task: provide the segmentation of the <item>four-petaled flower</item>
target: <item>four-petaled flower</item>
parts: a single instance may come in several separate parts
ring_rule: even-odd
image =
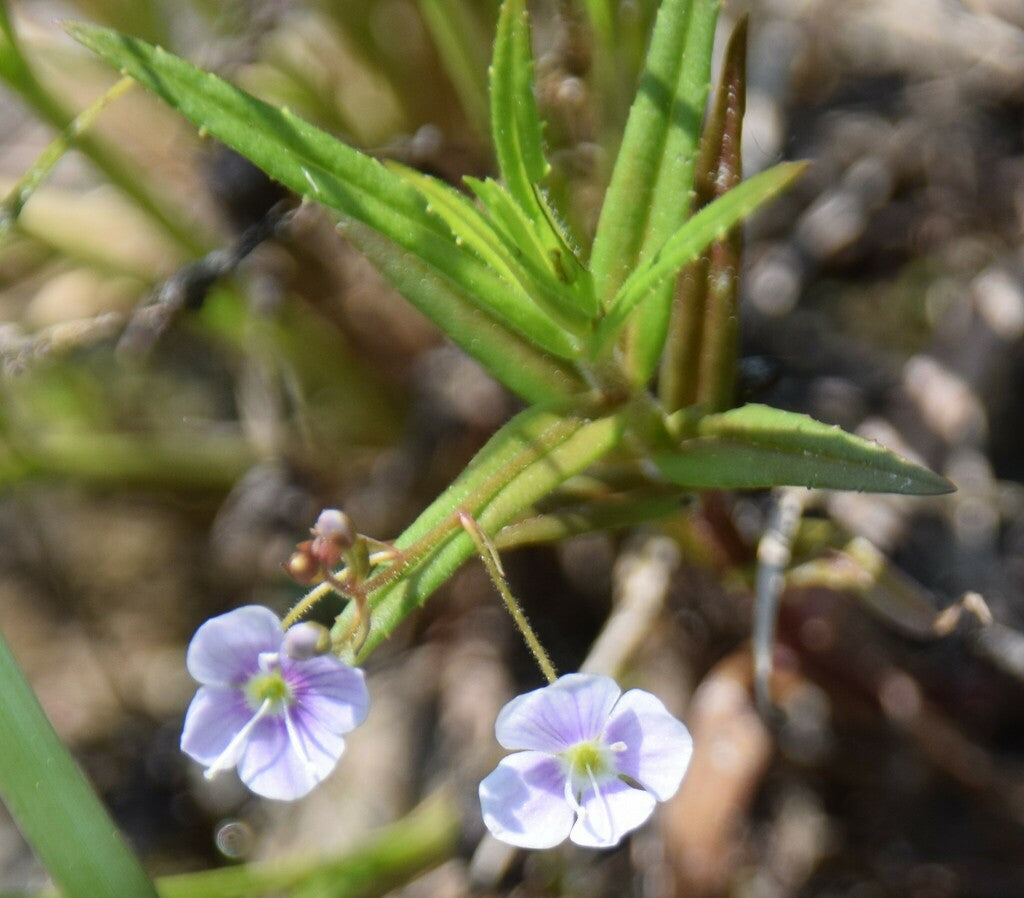
[[[678,789],[693,753],[690,732],[652,694],[635,688],[623,694],[613,679],[605,676],[573,674],[561,677],[553,684],[518,697],[504,707],[496,722],[496,738],[506,748],[523,750],[504,758],[479,787],[484,822],[496,838],[519,847],[540,849],[555,846],[568,837],[581,846],[604,848],[617,845],[624,835],[646,822],[658,801],[668,800]]]
[[[367,716],[369,700],[362,672],[327,654],[297,660],[281,649],[284,638],[280,620],[267,607],[246,606],[206,621],[194,635],[187,652],[187,670],[201,685],[187,712],[181,740],[181,749],[207,768],[207,777],[236,766],[243,782],[254,792],[268,798],[291,800],[305,795],[332,771],[345,747],[343,735],[358,726]]]

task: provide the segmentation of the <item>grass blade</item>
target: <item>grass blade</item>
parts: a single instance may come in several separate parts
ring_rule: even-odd
[[[454,88],[469,122],[481,136],[488,134],[487,61],[486,54],[487,36],[483,33],[479,22],[464,0],[418,0],[420,13],[432,37],[442,63]]]
[[[0,731],[3,735],[3,749],[0,753],[0,792],[17,825],[66,898],[156,898],[157,893],[79,768],[63,747],[0,634],[0,680],[4,697],[0,704]]]

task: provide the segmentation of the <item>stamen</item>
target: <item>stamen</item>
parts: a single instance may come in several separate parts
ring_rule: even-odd
[[[576,800],[573,789],[572,783],[573,777],[571,771],[566,777],[564,789],[564,797],[566,801],[573,809],[581,820],[586,814],[585,808]]]
[[[265,673],[269,673],[274,669],[279,666],[279,662],[280,656],[278,652],[261,652],[258,656],[258,665],[261,671]]]
[[[612,821],[611,811],[606,798],[603,794],[597,782],[596,778],[590,765],[587,765],[586,770],[589,776],[591,784],[595,794],[599,800],[605,814],[605,819],[607,826],[607,835],[604,841],[611,841],[614,834],[614,827]]]
[[[223,751],[207,769],[204,773],[205,779],[211,779],[218,773],[233,768],[239,759],[244,745],[255,726],[270,710],[272,702],[269,698],[262,703],[253,716],[239,731],[231,740]]]
[[[609,750],[615,753],[621,753],[627,750],[627,746],[628,747],[624,741],[618,741],[608,746]]]
[[[284,717],[287,734],[290,742],[295,749],[307,770],[311,774],[315,773],[314,765],[308,756],[296,729],[293,723],[289,709],[286,707],[284,711]]]

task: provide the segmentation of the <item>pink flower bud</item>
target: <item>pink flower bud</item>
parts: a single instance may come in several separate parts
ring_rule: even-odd
[[[356,538],[354,527],[346,514],[338,509],[325,509],[319,516],[311,532],[314,538],[311,547],[312,554],[326,567],[333,567],[337,565],[345,552],[354,545]]]

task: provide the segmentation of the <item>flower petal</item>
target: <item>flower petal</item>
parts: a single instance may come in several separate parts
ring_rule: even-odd
[[[573,824],[574,812],[564,797],[565,775],[557,758],[537,752],[528,751],[506,757],[480,784],[479,792],[484,822],[491,833],[503,842],[523,848],[539,849],[553,847],[566,839]]]
[[[327,746],[310,737],[302,722],[288,724],[283,714],[265,718],[256,726],[238,763],[239,776],[250,790],[264,797],[279,800],[293,800],[304,796],[332,772],[344,748],[344,739],[339,735],[331,736]]]
[[[369,708],[369,697],[362,671],[345,664],[334,656],[325,655],[299,661],[283,656],[281,660],[282,673],[292,692],[295,710],[315,722],[315,726],[333,733],[342,734],[350,731],[365,721]]]
[[[692,739],[686,727],[668,712],[660,700],[646,691],[635,689],[624,693],[614,708],[604,734],[605,744],[624,743],[625,749],[615,755],[619,772],[632,778],[661,801],[665,801],[677,791],[690,762],[693,748]]]
[[[254,714],[238,690],[201,687],[193,699],[187,711],[180,744],[183,751],[201,764],[208,767],[221,756],[237,733],[247,724]]]
[[[520,696],[508,703],[499,714],[495,728],[498,742],[508,749],[522,749],[558,753],[579,742],[597,738],[604,729],[611,711],[622,691],[611,677],[582,674],[571,674],[560,677],[555,683]]]
[[[193,636],[187,651],[187,668],[194,679],[207,686],[238,686],[258,670],[258,659],[261,652],[279,652],[283,637],[280,620],[266,607],[252,605],[239,608],[206,621]]]
[[[656,805],[655,797],[644,790],[633,788],[622,782],[615,780],[602,785],[598,791],[592,790],[582,796],[581,804],[584,810],[570,832],[570,839],[581,847],[608,848],[616,846],[626,834],[643,824],[650,816]]]

